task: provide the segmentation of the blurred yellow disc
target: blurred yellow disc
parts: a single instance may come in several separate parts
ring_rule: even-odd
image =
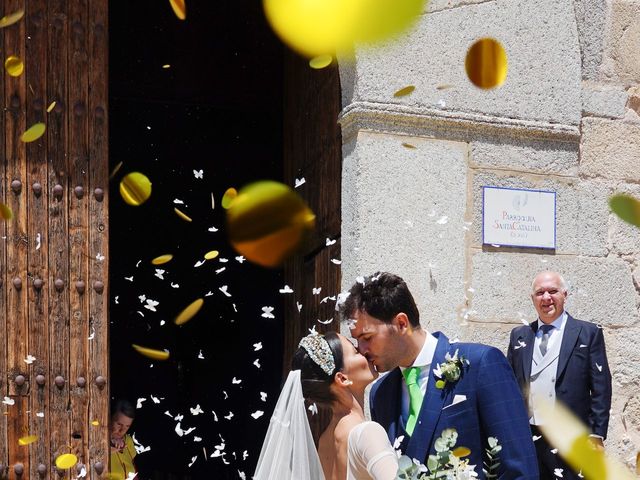
[[[56,105],[56,101],[54,101],[50,103],[46,110],[48,114],[49,113],[54,109]]]
[[[398,98],[406,96],[410,94],[415,90],[415,86],[411,85],[407,86],[400,89],[394,93],[394,97]]]
[[[128,204],[134,206],[138,206],[145,202],[150,197],[152,189],[152,185],[148,178],[144,174],[137,172],[133,172],[126,175],[120,182],[120,193],[124,201]]]
[[[631,196],[623,194],[618,194],[613,196],[609,200],[609,204],[612,211],[624,221],[636,226],[640,228],[640,201],[637,199]]]
[[[174,322],[177,325],[181,325],[187,322],[195,316],[201,308],[203,306],[204,300],[201,298],[194,301],[181,312],[176,318]]]
[[[503,84],[506,79],[508,70],[508,61],[506,52],[500,43],[496,40],[492,38],[483,38],[474,43],[469,49],[466,56],[465,65],[467,74],[471,82],[478,87],[484,89],[489,89],[497,87]]]
[[[260,181],[244,187],[227,212],[227,223],[230,242],[238,252],[254,263],[268,267],[274,267],[279,265],[296,250],[313,229],[316,217],[299,195],[287,185],[273,181]]]
[[[459,458],[462,458],[467,456],[471,454],[471,450],[470,449],[466,447],[461,446],[456,448],[452,451],[453,455]]]
[[[228,188],[224,194],[222,199],[221,204],[224,209],[228,209],[238,194],[237,190],[234,188]]]
[[[100,424],[101,423],[97,420],[93,420],[91,423],[92,426],[99,426]]]
[[[10,76],[14,77],[18,77],[23,73],[24,69],[24,65],[21,59],[18,56],[12,55],[5,60],[5,69]]]
[[[207,252],[204,256],[204,258],[208,260],[215,259],[219,254],[220,253],[216,250],[214,250]]]
[[[18,443],[21,446],[25,446],[35,442],[39,439],[37,435],[28,435],[30,436],[26,436],[19,438]]]
[[[77,464],[78,460],[76,456],[72,454],[64,454],[57,457],[55,461],[56,467],[61,470],[66,470],[71,468]]]
[[[111,173],[110,172],[109,180],[111,180],[117,173],[121,168],[123,166],[123,162],[121,160],[113,169]]]
[[[373,42],[393,37],[413,26],[426,7],[426,0],[369,0],[363,13],[362,20],[358,22],[354,27],[355,33],[355,40],[361,42]]]
[[[161,265],[167,263],[171,261],[173,257],[174,256],[170,254],[166,254],[157,257],[151,260],[152,265]]]
[[[18,22],[24,15],[24,10],[18,10],[18,11],[0,18],[0,28],[4,28],[14,24]]]
[[[169,359],[170,355],[168,351],[164,350],[160,350],[144,347],[134,344],[131,345],[136,351],[142,355],[155,360],[163,361]]]
[[[13,213],[10,207],[2,203],[0,203],[0,218],[7,221],[12,219],[13,217]]]
[[[46,130],[46,125],[43,123],[36,123],[24,132],[21,137],[22,142],[27,143],[32,142],[38,139],[43,135]]]
[[[322,69],[330,65],[333,61],[333,55],[321,55],[313,58],[309,61],[310,67],[314,69]]]
[[[186,18],[186,5],[185,0],[169,0],[169,2],[177,18],[181,20],[185,20]]]
[[[192,222],[192,219],[180,210],[178,208],[174,208],[174,212],[182,219],[188,222]]]

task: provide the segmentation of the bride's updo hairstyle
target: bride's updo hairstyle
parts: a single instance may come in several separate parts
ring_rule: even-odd
[[[342,346],[339,336],[334,332],[329,332],[324,335],[310,335],[302,339],[299,347],[292,358],[292,370],[301,370],[301,379],[303,395],[308,401],[330,406],[337,398],[330,389],[336,372],[341,371],[344,365]]]

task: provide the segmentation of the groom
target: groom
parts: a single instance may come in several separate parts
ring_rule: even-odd
[[[421,328],[417,308],[407,285],[399,276],[388,273],[377,273],[354,284],[340,308],[342,317],[350,323],[351,334],[358,342],[358,349],[381,371],[390,371],[372,387],[370,398],[371,417],[386,429],[392,444],[401,437],[400,447],[403,453],[426,464],[428,456],[435,453],[434,442],[446,428],[455,428],[458,434],[457,446],[470,448],[469,464],[474,465],[480,479],[486,478],[482,470],[484,453],[488,446],[488,437],[495,437],[503,448],[499,454],[498,479],[538,480],[537,461],[525,406],[513,373],[504,355],[495,348],[480,344],[452,343],[440,332],[431,334]],[[458,362],[451,359],[458,352]]]

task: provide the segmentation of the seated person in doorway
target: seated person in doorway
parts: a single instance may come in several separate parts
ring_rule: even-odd
[[[127,433],[133,422],[135,417],[135,407],[129,402],[125,400],[118,400],[112,409],[112,413],[110,427],[110,460],[109,465],[110,479],[117,480],[134,479],[139,480],[134,461],[136,453],[132,437]]]

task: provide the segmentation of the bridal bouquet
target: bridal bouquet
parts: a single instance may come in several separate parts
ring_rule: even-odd
[[[469,461],[463,458],[471,453],[469,449],[461,446],[455,447],[458,437],[457,430],[449,428],[444,430],[434,444],[436,453],[428,457],[426,466],[415,460],[410,459],[407,455],[402,455],[399,460],[399,468],[396,479],[401,480],[472,480],[478,477],[474,469],[476,465],[469,465]],[[489,447],[486,452],[488,461],[484,463],[486,479],[497,478],[496,471],[499,464],[498,454],[501,448],[496,439],[492,437],[488,439]]]

